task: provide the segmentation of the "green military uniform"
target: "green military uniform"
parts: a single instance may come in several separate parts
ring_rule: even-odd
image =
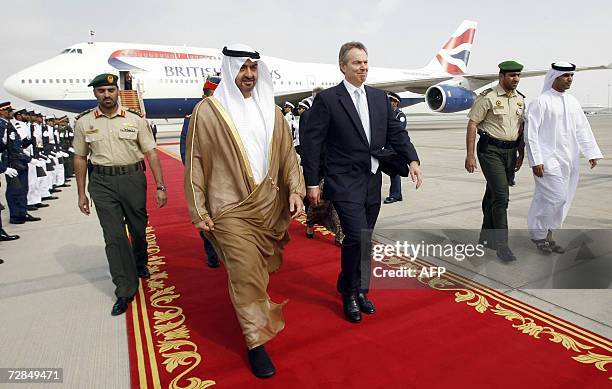
[[[133,297],[139,285],[138,272],[147,266],[147,245],[145,237],[145,229],[147,224],[146,195],[147,186],[144,171],[144,153],[154,150],[156,145],[150,128],[146,120],[136,113],[119,106],[116,112],[109,117],[96,108],[83,113],[77,118],[73,142],[74,154],[89,158],[89,181],[88,188],[95,206],[103,230],[106,247],[106,253],[113,281],[116,286],[115,294],[119,297]],[[132,240],[131,246],[124,225],[127,224]]]
[[[476,123],[480,137],[477,146],[477,156],[483,173],[487,182],[486,190],[482,202],[483,220],[480,241],[487,242],[488,247],[495,248],[507,246],[508,236],[507,210],[509,199],[509,183],[513,180],[519,142],[519,130],[523,120],[523,113],[525,108],[524,97],[520,92],[514,91],[509,95],[499,84],[495,87],[487,89],[480,94],[475,101],[468,115],[469,119]],[[512,63],[521,67],[516,70],[507,71],[522,71],[522,65]]]

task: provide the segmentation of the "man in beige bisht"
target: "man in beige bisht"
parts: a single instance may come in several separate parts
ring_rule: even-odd
[[[267,293],[269,273],[279,269],[282,259],[283,248],[289,239],[287,231],[290,220],[302,210],[305,191],[304,183],[293,147],[288,125],[281,112],[275,105],[270,71],[257,52],[247,46],[239,44],[223,48],[221,81],[213,96],[200,102],[195,108],[190,122],[187,143],[185,179],[185,193],[193,225],[205,233],[214,246],[228,273],[229,293],[247,344],[250,367],[255,376],[262,378],[274,375],[275,369],[263,345],[285,327],[281,311],[282,304],[273,303]]]

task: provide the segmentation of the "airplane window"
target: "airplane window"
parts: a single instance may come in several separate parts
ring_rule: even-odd
[[[49,79],[49,83],[53,83],[53,79]]]
[[[66,79],[63,79],[63,83],[66,83]]]
[[[75,79],[75,82],[78,83],[81,81],[79,79]]]
[[[84,83],[87,83],[86,79],[82,79],[83,84]]]
[[[35,83],[39,83],[39,80],[37,79],[35,79]]]
[[[26,82],[25,81],[23,78],[21,81],[22,84]]]
[[[69,82],[72,83],[73,83],[73,79],[70,79]]]
[[[29,78],[28,83],[30,83],[31,85],[32,81],[31,78],[30,80]]]
[[[56,79],[56,83],[60,83],[60,79]]]
[[[42,83],[46,83],[46,80],[44,79],[42,79]]]

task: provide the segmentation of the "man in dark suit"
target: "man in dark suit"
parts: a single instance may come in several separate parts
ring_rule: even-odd
[[[339,55],[339,66],[345,78],[341,83],[318,94],[308,115],[305,129],[300,131],[301,139],[302,162],[307,189],[307,197],[312,204],[318,204],[321,197],[318,174],[320,162],[324,164],[325,184],[323,198],[331,200],[338,214],[345,237],[342,245],[341,260],[341,272],[338,278],[337,288],[342,295],[344,314],[350,322],[361,322],[361,312],[372,314],[375,310],[374,304],[367,298],[371,256],[371,236],[381,205],[381,174],[378,168],[379,162],[371,153],[390,145],[410,166],[410,175],[417,188],[421,185],[422,177],[417,153],[401,123],[395,116],[384,91],[364,86],[368,71],[367,49],[361,42],[348,42],[341,47]],[[322,147],[326,148],[325,160],[321,161]]]

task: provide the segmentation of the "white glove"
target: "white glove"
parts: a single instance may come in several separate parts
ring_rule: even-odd
[[[69,147],[68,151],[72,153],[76,152],[75,151],[73,147]]]
[[[37,162],[37,166],[42,167],[44,168],[46,165],[46,161],[45,163],[44,159],[38,159]]]
[[[9,136],[10,139],[14,141],[15,139],[16,141],[16,136],[14,132],[11,132]]]
[[[69,154],[65,152],[62,151],[62,153],[63,157],[68,158],[69,156]]]
[[[17,177],[18,173],[15,169],[8,167],[5,172],[5,173],[7,176],[12,178]]]
[[[44,137],[48,137],[48,131],[45,131],[42,133]]]

